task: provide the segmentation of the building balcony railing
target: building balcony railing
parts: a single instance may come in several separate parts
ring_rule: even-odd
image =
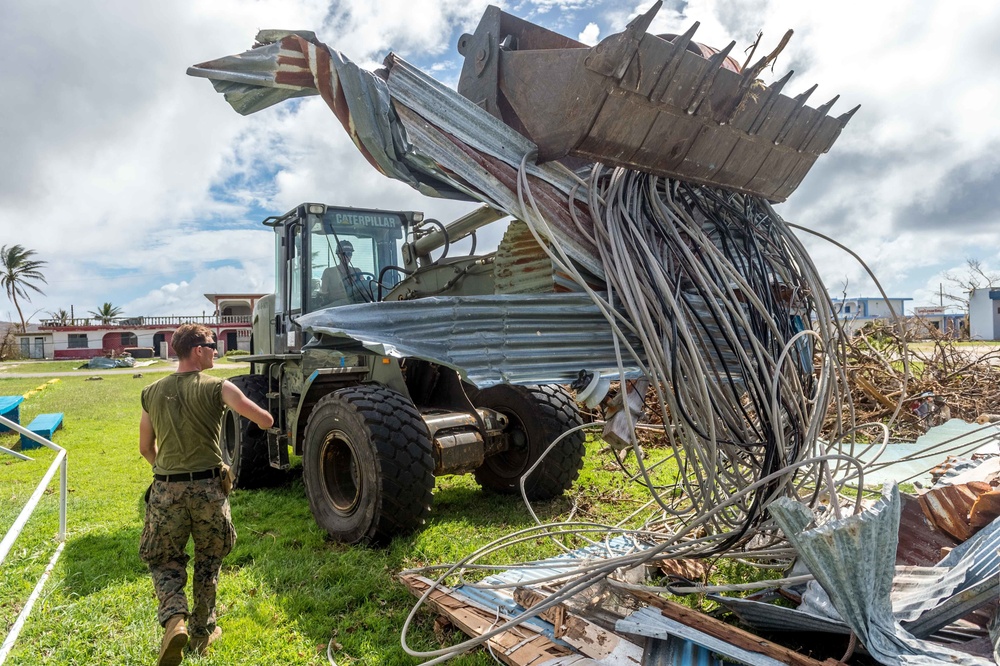
[[[40,327],[44,329],[55,328],[97,326],[104,328],[130,328],[150,326],[175,327],[187,323],[202,324],[208,326],[231,325],[249,325],[251,321],[251,315],[204,315],[200,316],[159,316],[119,317],[104,321],[98,318],[41,319]]]

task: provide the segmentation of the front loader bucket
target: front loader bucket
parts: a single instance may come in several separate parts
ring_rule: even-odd
[[[672,39],[645,32],[659,7],[658,1],[650,11],[632,21],[623,33],[613,34],[592,48],[490,6],[473,35],[462,35],[458,50],[466,57],[458,87],[459,92],[536,143],[539,162],[575,157],[762,196],[770,201],[783,201],[794,191],[820,154],[828,151],[857,108],[837,118],[826,115],[837,97],[816,110],[804,104],[815,87],[793,99],[779,93],[792,73],[767,87],[756,78],[786,43],[790,32],[775,51],[741,73],[728,54],[735,42],[719,53],[690,41],[698,25]]]

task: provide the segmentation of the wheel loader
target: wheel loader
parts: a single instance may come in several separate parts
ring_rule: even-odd
[[[289,464],[289,449],[302,458],[302,474],[312,513],[318,523],[339,541],[378,543],[421,526],[429,513],[435,475],[472,473],[483,488],[500,493],[520,493],[520,477],[539,461],[540,454],[558,437],[582,425],[572,394],[560,385],[497,385],[480,390],[461,380],[455,369],[417,358],[402,358],[373,353],[352,341],[320,345],[298,322],[303,315],[330,308],[418,297],[422,294],[493,294],[495,255],[427,258],[443,246],[446,228],[471,231],[500,217],[497,211],[482,207],[448,227],[430,225],[420,212],[371,210],[306,203],[265,222],[274,232],[278,271],[275,293],[260,300],[253,311],[252,355],[239,358],[252,364],[252,373],[231,379],[245,394],[275,416],[275,426],[266,432],[229,409],[225,412],[222,441],[223,459],[232,468],[237,488],[264,486]],[[524,492],[530,500],[550,499],[570,488],[583,464],[584,436],[578,429],[560,440],[525,481]],[[400,260],[398,243],[408,237]]]
[[[465,60],[457,91],[448,89],[391,53],[380,70],[368,73],[306,31],[260,31],[253,50],[192,66],[187,73],[207,79],[241,115],[293,98],[319,94],[373,168],[430,196],[481,202],[486,205],[446,225],[417,212],[370,210],[308,202],[264,222],[276,232],[276,294],[259,302],[254,312],[252,373],[233,381],[275,416],[275,427],[266,433],[230,412],[224,422],[224,453],[241,488],[264,484],[274,471],[289,466],[289,451],[299,456],[314,518],[337,540],[378,542],[419,527],[428,515],[435,475],[471,472],[486,489],[544,500],[568,490],[583,464],[581,418],[567,385],[573,382],[590,403],[615,378],[637,377],[643,359],[624,359],[611,342],[614,317],[594,307],[587,295],[601,289],[606,273],[594,239],[600,203],[581,194],[586,169],[626,169],[777,202],[795,190],[820,154],[827,152],[857,108],[836,118],[827,114],[837,98],[815,109],[805,103],[815,87],[793,98],[781,93],[789,77],[766,86],[757,78],[786,44],[742,68],[730,56],[734,43],[720,51],[692,41],[697,24],[680,36],[647,33],[661,2],[592,48],[490,7],[474,33],[461,36],[458,46]],[[497,251],[455,256],[453,245],[485,225],[513,217]]]

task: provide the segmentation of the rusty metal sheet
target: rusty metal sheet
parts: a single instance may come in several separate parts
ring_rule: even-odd
[[[925,514],[918,499],[913,496],[901,493],[901,513],[899,527],[899,535],[895,563],[899,565],[909,565],[930,566],[941,560],[945,553],[958,545],[960,541],[939,529],[933,523]]]
[[[826,115],[838,97],[815,109],[805,104],[815,87],[794,98],[781,94],[788,77],[766,86],[756,78],[776,54],[777,50],[744,72],[735,71],[728,54],[734,43],[719,52],[693,43],[697,23],[685,34],[668,39],[645,32],[661,4],[658,0],[648,12],[632,21],[623,33],[611,35],[592,48],[513,17],[492,6],[487,9],[474,35],[463,35],[458,50],[466,57],[458,91],[538,144],[539,162],[574,157],[758,195],[773,201],[783,201],[796,189],[819,155],[828,151],[858,107],[836,118]]]
[[[978,494],[971,489],[968,483],[956,486],[945,486],[932,489],[917,498],[927,517],[939,528],[960,541],[964,541],[971,537],[975,531],[969,523],[969,514]]]

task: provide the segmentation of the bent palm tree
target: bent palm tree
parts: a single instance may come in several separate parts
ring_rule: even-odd
[[[3,272],[0,276],[0,283],[17,310],[21,324],[21,333],[26,332],[26,324],[18,301],[18,297],[30,302],[27,288],[44,295],[44,293],[34,282],[47,282],[40,269],[48,262],[32,259],[37,252],[23,248],[20,244],[11,246],[4,245],[0,250],[0,262],[2,262]]]
[[[105,325],[110,324],[114,318],[121,314],[123,310],[119,307],[115,306],[108,302],[106,302],[96,311],[91,311],[88,313]]]

